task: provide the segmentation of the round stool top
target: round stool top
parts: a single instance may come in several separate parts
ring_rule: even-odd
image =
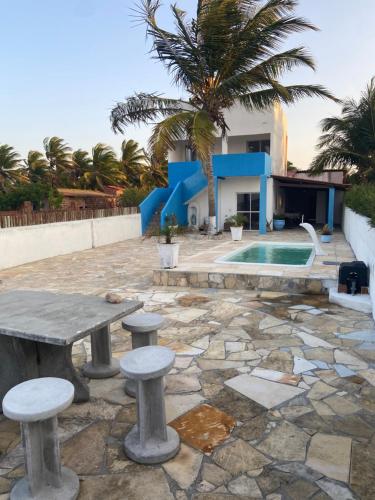
[[[123,374],[128,378],[136,380],[147,380],[157,378],[167,374],[174,364],[175,354],[171,349],[161,346],[146,346],[131,351],[122,358],[120,362],[120,367]]]
[[[135,333],[145,333],[157,330],[163,326],[165,320],[161,315],[154,313],[144,313],[140,314],[132,314],[126,317],[122,322],[123,328]]]
[[[19,384],[8,391],[3,400],[2,406],[4,415],[10,419],[21,422],[34,422],[47,419],[53,417],[66,408],[71,405],[74,395],[74,387],[72,383],[64,379],[49,377],[32,379]]]

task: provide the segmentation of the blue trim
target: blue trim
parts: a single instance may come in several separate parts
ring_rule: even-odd
[[[334,217],[335,197],[335,188],[330,186],[329,190],[328,209],[328,221],[327,223],[329,227],[330,227],[332,231],[334,227]]]
[[[265,153],[238,153],[240,154],[235,154],[213,155],[213,172],[214,176],[221,177],[256,176],[267,174],[270,175],[271,171],[271,159],[269,155]]]
[[[216,224],[216,230],[218,231],[220,227],[219,222],[219,182],[218,177],[214,177],[214,181],[215,197],[215,204]]]
[[[259,234],[266,234],[267,228],[267,220],[266,216],[267,206],[267,175],[260,175],[260,203],[259,226]]]
[[[167,188],[156,188],[151,192],[139,206],[141,214],[142,235],[144,234],[155,212],[159,207],[163,203],[167,200],[169,196],[173,189]]]

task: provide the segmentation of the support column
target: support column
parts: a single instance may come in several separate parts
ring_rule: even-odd
[[[96,331],[91,334],[91,341],[92,361],[84,366],[83,371],[87,377],[96,379],[109,378],[119,373],[120,369],[118,360],[112,358],[110,328],[109,325]]]
[[[214,180],[215,184],[215,203],[216,223],[216,231],[219,231],[220,227],[219,210],[219,181],[218,177],[215,176]]]
[[[267,231],[267,175],[260,175],[260,202],[259,225],[259,234],[264,235]]]
[[[328,219],[327,223],[331,230],[333,230],[334,226],[334,218],[335,198],[335,190],[334,186],[329,188],[328,207]]]
[[[228,137],[226,136],[225,135],[222,139],[222,154],[228,154]]]

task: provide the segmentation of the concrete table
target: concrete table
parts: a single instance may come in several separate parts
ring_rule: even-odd
[[[86,374],[92,378],[104,378],[119,372],[119,363],[112,359],[109,328],[111,323],[141,308],[144,303],[137,301],[125,301],[119,304],[110,304],[100,297],[71,294],[57,294],[49,292],[29,291],[13,291],[0,294],[0,403],[9,389],[26,380],[39,377],[58,377],[71,381],[75,389],[74,402],[81,402],[89,400],[89,389],[73,367],[71,353],[73,343],[91,334],[92,343],[92,363],[86,366]]]

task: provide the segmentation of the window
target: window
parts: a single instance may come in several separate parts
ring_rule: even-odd
[[[258,140],[256,141],[248,141],[247,144],[247,152],[250,153],[263,152],[269,154],[270,154],[270,140]]]
[[[237,213],[241,213],[245,216],[246,220],[244,227],[245,230],[259,230],[259,221],[260,199],[260,193],[237,193]]]
[[[185,146],[185,161],[189,161],[188,162],[192,161],[196,161],[197,159],[196,151],[190,147],[189,146]]]

